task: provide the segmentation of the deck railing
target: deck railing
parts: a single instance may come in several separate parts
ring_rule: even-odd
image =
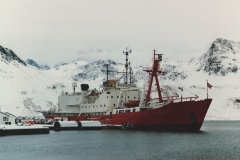
[[[188,97],[184,97],[174,96],[170,96],[168,97],[163,97],[163,101],[166,101],[170,103],[182,102],[191,101],[195,100],[199,98],[198,96]],[[155,99],[151,99],[154,100],[158,100],[158,98],[153,98]]]

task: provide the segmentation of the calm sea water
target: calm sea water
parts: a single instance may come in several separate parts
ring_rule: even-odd
[[[62,131],[58,132],[52,131],[46,135],[34,135],[8,136],[0,137],[0,159],[15,160],[96,160],[158,160],[167,159],[188,160],[223,159],[229,160],[234,159],[240,159],[240,121],[233,121],[229,122],[225,121],[209,121],[204,123],[199,133],[177,133],[165,132],[167,133],[157,132],[129,131],[111,130],[89,131]]]

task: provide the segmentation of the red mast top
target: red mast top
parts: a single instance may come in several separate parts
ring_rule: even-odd
[[[153,60],[153,64],[152,68],[147,68],[143,70],[149,73],[150,77],[148,84],[148,89],[146,95],[146,102],[149,102],[151,99],[151,93],[153,81],[154,77],[155,78],[158,94],[159,103],[163,101],[161,93],[161,90],[158,78],[158,74],[163,73],[160,68],[160,61],[162,61],[162,54],[156,54],[156,50],[154,49],[153,51],[154,55]]]

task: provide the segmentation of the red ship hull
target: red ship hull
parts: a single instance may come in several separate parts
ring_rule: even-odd
[[[121,125],[124,127],[133,129],[146,130],[170,131],[189,131],[193,132],[195,131],[199,131],[202,125],[208,109],[211,103],[212,99],[204,99],[206,100],[192,101],[187,101],[183,102],[171,103],[159,108],[155,109],[143,110],[139,112],[133,112],[120,114],[116,114],[100,116],[65,116],[70,120],[78,121],[85,120],[98,120],[105,124],[110,126],[113,125]],[[65,117],[58,113],[57,115],[51,114],[45,116],[48,118],[53,118],[56,116],[60,116]]]

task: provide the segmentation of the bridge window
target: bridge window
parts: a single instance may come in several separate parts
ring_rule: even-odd
[[[124,113],[124,110],[119,110],[119,114],[120,114]]]
[[[129,110],[125,110],[125,113],[129,113],[131,111]]]

